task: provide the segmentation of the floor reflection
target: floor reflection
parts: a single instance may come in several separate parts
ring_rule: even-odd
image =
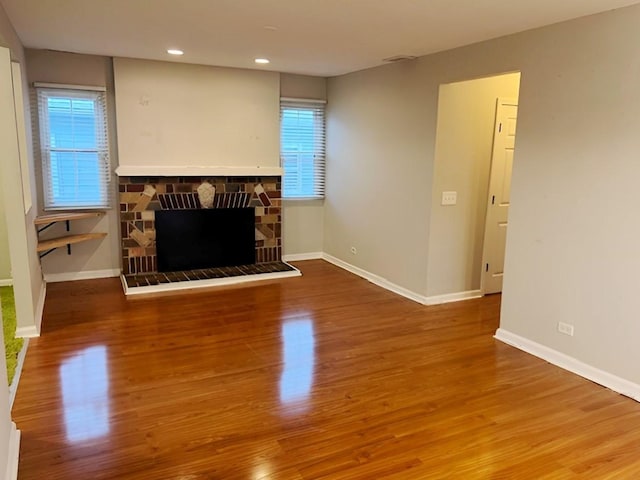
[[[312,320],[308,319],[286,321],[282,326],[283,369],[280,381],[280,398],[281,402],[291,408],[291,413],[296,413],[306,409],[307,401],[310,393],[313,380],[315,339]]]
[[[71,442],[80,442],[106,435],[109,431],[109,424],[108,420],[109,412],[108,381],[106,346],[94,346],[86,349],[62,363],[60,367],[60,375],[63,399],[64,417],[67,439]]]

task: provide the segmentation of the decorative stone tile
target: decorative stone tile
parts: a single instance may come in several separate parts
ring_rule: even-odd
[[[121,192],[119,195],[120,202],[123,203],[131,203],[136,204],[138,201],[141,195],[141,193],[133,192]]]
[[[148,185],[145,185],[143,193],[145,196],[152,197],[156,194],[156,190],[154,186],[152,185],[146,184]]]
[[[128,287],[132,287],[153,285],[202,279],[223,278],[233,276],[243,276],[268,273],[285,272],[294,270],[292,267],[280,261],[235,267],[222,267],[209,269],[197,270],[189,272],[179,272],[157,273],[125,274],[125,280]]]
[[[246,208],[250,206],[251,194],[244,192],[225,192],[221,193],[217,193],[214,198],[213,208]]]
[[[146,210],[151,200],[151,197],[145,194],[141,195],[138,201],[132,211],[141,212],[145,210]]]
[[[271,201],[269,197],[261,184],[255,186],[254,191],[255,194],[260,201],[263,206],[269,206],[271,205]]]
[[[260,230],[256,228],[255,231],[255,237],[256,241],[263,241],[267,239],[267,238]]]
[[[168,193],[166,194],[158,194],[158,197],[162,210],[193,209],[196,209],[201,207],[197,193]]]
[[[146,247],[150,246],[153,241],[150,237],[151,236],[144,233],[137,229],[133,229],[130,234],[131,238],[141,247]]]
[[[136,248],[132,248],[128,249],[129,256],[132,257],[144,257],[146,253],[145,249],[140,247],[134,247]]]
[[[256,230],[260,232],[264,237],[264,239],[269,239],[274,238],[274,231],[266,225],[264,224],[260,224],[256,226]]]
[[[174,192],[179,193],[189,193],[193,192],[193,187],[191,183],[182,183],[174,185]]]
[[[208,182],[204,182],[198,186],[197,189],[198,198],[201,206],[204,208],[208,209],[213,207],[216,190],[215,187]]]

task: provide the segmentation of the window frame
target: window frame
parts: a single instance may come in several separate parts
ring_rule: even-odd
[[[326,175],[326,100],[280,97],[280,165],[283,170],[282,183],[282,200],[321,200],[325,198]],[[283,129],[283,118],[285,110],[295,110],[312,112],[314,125],[311,133],[313,145],[312,149],[302,150],[285,150],[285,133]],[[292,194],[286,190],[287,178],[286,157],[298,155],[298,169],[301,163],[300,155],[313,155],[312,172],[313,176],[312,193],[305,193],[300,186],[296,193]],[[303,174],[298,172],[297,177],[301,183]]]
[[[112,198],[111,185],[112,179],[110,146],[109,142],[108,121],[106,88],[69,85],[34,83],[34,92],[38,129],[37,136],[40,156],[42,177],[43,207],[45,211],[78,210],[107,210],[112,208]],[[95,146],[88,148],[52,146],[52,132],[50,126],[50,113],[48,102],[50,98],[92,100],[94,107]],[[77,193],[72,199],[56,199],[54,193],[57,187],[52,170],[52,152],[66,152],[74,155],[86,153],[97,155],[96,165],[97,181],[88,183],[79,182],[76,177],[75,187],[94,186],[100,191],[95,196],[89,199],[83,199],[81,195]],[[77,166],[73,171],[77,178],[79,172]]]

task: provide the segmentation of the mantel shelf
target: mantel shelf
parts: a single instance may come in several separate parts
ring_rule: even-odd
[[[103,232],[97,232],[93,233],[76,234],[40,241],[37,247],[37,252],[43,252],[64,246],[82,242],[94,239],[104,238],[107,234]]]
[[[71,213],[60,213],[44,215],[36,217],[34,221],[34,225],[44,225],[57,222],[77,220],[89,218],[99,217],[105,214],[102,212],[73,212]]]

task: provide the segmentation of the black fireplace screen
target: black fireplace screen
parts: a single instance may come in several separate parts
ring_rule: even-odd
[[[255,264],[255,215],[254,208],[216,209],[159,210],[155,212],[156,246],[159,272],[179,271],[228,266]]]

